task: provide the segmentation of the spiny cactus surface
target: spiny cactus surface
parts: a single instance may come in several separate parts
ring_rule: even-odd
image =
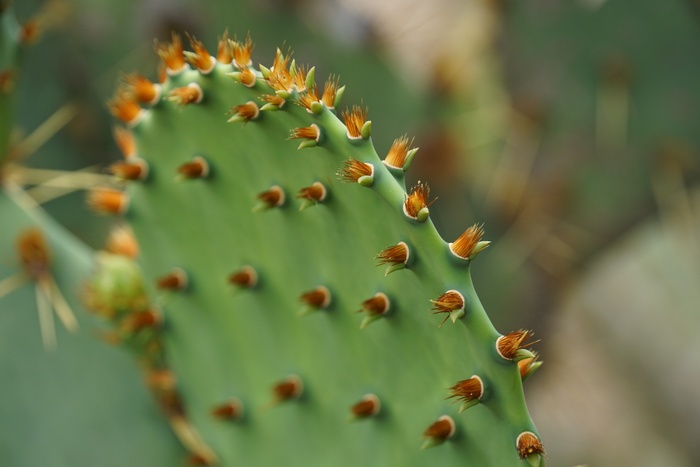
[[[193,461],[214,465],[270,465],[283,462],[298,465],[542,465],[544,450],[525,406],[520,376],[537,367],[526,348],[532,333],[521,331],[502,336],[492,326],[472,286],[469,268],[476,254],[489,244],[481,240],[482,228],[475,225],[451,244],[441,238],[429,218],[430,192],[426,183],[406,191],[403,174],[415,152],[406,138],[398,138],[384,162],[371,144],[371,124],[362,105],[335,114],[343,89],[330,77],[321,93],[315,82],[315,69],[295,65],[289,53],[278,51],[271,67],[252,68],[252,42],[222,39],[214,59],[196,39],[191,39],[193,52],[183,52],[177,36],[172,43],[157,45],[164,66],[159,85],[130,74],[110,104],[111,111],[131,129],[116,131],[126,160],[111,167],[115,174],[130,181],[127,192],[95,191],[88,200],[97,211],[124,214],[138,238],[145,277],[163,312],[162,336],[167,361],[176,375],[186,415],[205,440],[193,446]]]

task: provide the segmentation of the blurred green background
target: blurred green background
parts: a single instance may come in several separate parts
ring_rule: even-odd
[[[387,150],[393,139],[407,132],[420,148],[408,178],[428,182],[439,201],[430,209],[442,235],[450,241],[474,222],[484,222],[492,246],[472,272],[478,292],[501,333],[520,327],[533,328],[542,342],[537,347],[546,365],[525,385],[529,405],[553,466],[700,466],[700,340],[695,335],[700,326],[700,224],[698,146],[700,142],[700,5],[692,0],[528,0],[434,0],[428,3],[415,0],[267,0],[263,1],[147,0],[25,0],[15,2],[18,17],[25,20],[49,5],[54,24],[25,55],[18,90],[17,132],[20,137],[31,133],[62,108],[66,125],[26,160],[28,166],[55,169],[103,167],[118,157],[105,104],[121,71],[155,70],[154,38],[167,38],[170,30],[191,32],[212,48],[224,28],[240,37],[250,32],[255,41],[254,62],[270,65],[276,47],[287,42],[298,62],[316,64],[319,80],[334,72],[347,87],[344,103],[366,103],[373,123],[373,138],[380,153]],[[45,204],[50,214],[94,247],[102,247],[108,223],[85,209],[82,193],[72,193]],[[5,428],[13,423],[8,415],[0,419]]]

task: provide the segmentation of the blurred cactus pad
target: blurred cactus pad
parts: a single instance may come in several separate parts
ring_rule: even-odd
[[[212,55],[196,38],[189,37],[192,51],[184,51],[180,36],[156,45],[162,61],[157,80],[134,74],[125,76],[108,106],[120,122],[115,133],[125,159],[112,165],[113,174],[125,180],[126,191],[94,190],[88,201],[96,211],[120,215],[131,225],[140,249],[139,261],[159,319],[150,324],[158,329],[165,361],[176,378],[180,403],[171,409],[184,415],[200,436],[189,440],[192,461],[203,465],[441,465],[544,465],[544,449],[525,405],[521,380],[540,365],[528,349],[533,333],[522,330],[500,335],[491,323],[472,286],[469,269],[477,254],[488,246],[477,223],[452,242],[443,241],[430,220],[430,189],[425,182],[407,190],[403,176],[416,152],[409,138],[399,136],[386,156],[376,154],[368,111],[362,104],[337,111],[344,89],[333,76],[319,82],[314,68],[296,63],[290,50],[276,50],[266,66],[253,67],[251,39],[232,40],[224,33]]]

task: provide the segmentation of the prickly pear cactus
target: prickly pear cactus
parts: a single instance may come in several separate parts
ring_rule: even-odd
[[[115,131],[125,159],[111,167],[114,174],[130,182],[125,193],[106,190],[91,192],[88,201],[96,211],[123,215],[133,228],[141,250],[140,260],[151,291],[162,307],[161,336],[167,361],[176,376],[186,415],[202,436],[201,442],[189,444],[194,462],[204,465],[461,465],[543,465],[544,450],[525,405],[521,379],[539,366],[527,348],[532,333],[522,330],[502,335],[492,326],[473,288],[469,270],[477,254],[488,246],[476,224],[451,244],[442,239],[430,221],[430,191],[427,183],[405,190],[404,173],[416,152],[408,138],[398,138],[385,158],[380,158],[371,143],[371,123],[363,105],[337,112],[343,89],[332,76],[322,88],[316,84],[315,69],[295,64],[289,52],[278,51],[271,66],[252,67],[250,40],[232,41],[224,34],[214,57],[193,37],[192,52],[184,52],[179,37],[156,47],[163,63],[158,84],[138,75],[127,75],[108,106],[124,124]]]

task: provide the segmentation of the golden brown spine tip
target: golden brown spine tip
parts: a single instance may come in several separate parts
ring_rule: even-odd
[[[192,52],[183,52],[186,61],[199,70],[203,74],[207,74],[211,72],[216,64],[216,60],[211,55],[201,41],[188,33],[187,35],[193,50]]]
[[[160,314],[153,310],[146,310],[144,311],[132,312],[121,321],[120,328],[123,331],[131,333],[136,333],[144,329],[158,327],[163,322]]]
[[[516,444],[519,457],[523,460],[533,455],[546,455],[544,446],[536,435],[531,432],[527,431],[521,433],[516,440]]]
[[[379,253],[375,258],[377,261],[377,266],[383,265],[387,264],[391,266],[404,265],[408,262],[410,253],[407,245],[404,241],[397,244],[386,248]]]
[[[439,296],[436,300],[431,300],[433,313],[434,314],[446,313],[446,316],[440,326],[446,322],[449,318],[453,317],[453,322],[465,315],[465,300],[463,295],[459,292],[455,290],[448,290],[448,291]]]
[[[35,281],[46,277],[49,273],[51,255],[45,238],[41,231],[35,228],[31,228],[22,232],[18,237],[16,241],[16,247],[20,263],[26,274]]]
[[[171,42],[156,42],[155,46],[157,54],[165,65],[166,71],[169,75],[174,75],[182,72],[186,65],[185,60],[184,52],[181,40],[179,35],[173,32],[171,35]]]
[[[7,69],[9,70],[0,70],[0,93],[4,94],[8,94],[14,89],[16,80],[16,74],[13,70]]]
[[[353,158],[350,158],[343,162],[343,164],[337,174],[342,181],[349,182],[355,182],[360,183],[363,178],[371,178],[374,174],[374,169],[373,165],[359,161]]]
[[[381,404],[379,398],[374,394],[367,394],[360,399],[357,403],[353,404],[350,409],[352,419],[364,419],[378,415],[381,409]]]
[[[277,403],[293,399],[298,399],[303,394],[303,383],[300,377],[296,375],[290,375],[290,376],[275,384],[272,389],[273,392],[274,402]]]
[[[325,83],[323,93],[321,97],[321,100],[328,109],[334,109],[339,85],[339,81],[338,77],[331,75]]]
[[[142,75],[131,73],[133,74],[128,74],[123,77],[124,87],[125,91],[137,101],[144,104],[153,105],[159,101],[161,94],[161,89],[159,85],[152,82]]]
[[[173,268],[170,272],[156,279],[156,287],[161,290],[178,291],[186,289],[188,284],[188,277],[185,271],[180,268]]]
[[[368,112],[367,108],[363,106],[354,105],[352,109],[343,111],[341,115],[344,123],[347,129],[347,134],[350,139],[358,139],[362,138],[361,130],[367,120]]]
[[[248,67],[252,65],[252,53],[254,46],[254,44],[248,32],[244,41],[240,42],[235,39],[230,43],[233,55],[233,64],[238,68]]]
[[[256,119],[259,115],[260,110],[257,104],[252,101],[248,101],[247,103],[233,107],[230,111],[231,117],[227,122],[247,122]]]
[[[295,65],[293,69],[294,72],[292,78],[293,85],[296,89],[298,93],[302,93],[307,90],[306,85],[306,80],[309,68],[307,65]],[[313,89],[314,93],[317,101],[318,101],[318,89]]]
[[[443,443],[454,435],[456,430],[456,426],[453,419],[449,415],[440,416],[437,421],[433,423],[424,431],[423,436],[425,440],[421,450],[439,445]]]
[[[301,106],[305,108],[308,112],[313,113],[312,107],[314,103],[321,102],[318,93],[318,88],[314,84],[314,87],[308,90],[299,96],[297,103]]]
[[[428,185],[419,181],[417,185],[413,187],[409,194],[405,198],[403,206],[404,214],[410,218],[423,221],[428,217],[428,209],[437,199],[429,200],[430,190]]]
[[[279,185],[275,185],[268,189],[258,194],[257,197],[260,203],[259,205],[254,208],[254,212],[255,211],[277,207],[280,207],[284,205],[286,199],[286,195],[283,189]]]
[[[97,188],[88,192],[87,197],[87,204],[95,212],[103,214],[121,214],[125,212],[128,206],[128,196],[123,192],[116,190],[104,188]]]
[[[301,301],[308,306],[314,309],[321,309],[326,308],[330,305],[331,301],[331,294],[328,288],[324,286],[319,286],[314,289],[303,293],[300,297],[300,301]]]
[[[141,118],[143,110],[130,94],[125,89],[118,89],[116,94],[107,104],[108,108],[113,116],[130,126],[134,126]]]
[[[236,79],[242,84],[247,87],[252,88],[256,83],[257,79],[255,73],[249,68],[245,67],[240,70],[236,76]]]
[[[479,252],[488,246],[488,242],[482,242],[481,239],[484,233],[483,225],[479,225],[475,224],[467,229],[464,233],[460,235],[458,239],[449,244],[450,251],[456,256],[462,259],[468,259],[473,255]]]
[[[269,104],[278,108],[282,108],[286,102],[285,99],[275,94],[265,94],[260,96],[260,99]]]
[[[302,139],[313,140],[317,142],[319,141],[321,133],[319,127],[315,124],[306,127],[296,128],[290,131],[290,139]]]
[[[317,203],[324,201],[327,195],[327,190],[323,184],[319,182],[314,182],[313,184],[307,187],[301,188],[297,194],[297,198],[307,200],[312,202]]]
[[[243,405],[240,400],[236,398],[233,398],[217,406],[211,410],[211,414],[214,418],[226,421],[234,421],[242,418],[244,411]]]
[[[200,156],[196,156],[190,161],[180,165],[177,169],[178,176],[186,180],[205,178],[209,175],[209,166],[206,160]]]
[[[412,149],[413,139],[409,140],[406,134],[402,137],[395,139],[390,148],[384,161],[386,165],[398,169],[402,169],[408,160],[409,153]]]
[[[119,226],[112,229],[110,232],[104,249],[110,253],[135,259],[139,254],[139,247],[133,232],[130,228],[131,227]]]
[[[227,65],[232,63],[233,58],[233,54],[228,30],[225,30],[223,34],[219,37],[218,41],[217,50],[217,54],[216,59],[219,63]]]
[[[525,342],[530,340],[534,335],[533,331],[521,329],[499,337],[496,342],[496,348],[499,355],[503,358],[509,360],[521,360],[525,358],[529,358],[535,356],[529,351],[525,349],[539,341]]]
[[[293,80],[288,68],[291,55],[291,51],[288,51],[285,55],[278,47],[276,54],[270,73],[267,79],[268,84],[276,91],[286,92],[290,92],[293,84]]]
[[[482,398],[484,391],[483,382],[479,376],[474,375],[469,378],[458,382],[453,386],[449,388],[450,394],[447,399],[454,398],[463,403],[459,411],[461,412],[474,405]]]
[[[362,308],[359,312],[363,311],[367,312],[371,315],[379,316],[387,314],[390,308],[390,301],[386,294],[379,292],[372,297],[362,302]]]
[[[258,275],[255,269],[250,266],[245,266],[233,273],[228,276],[228,282],[233,285],[243,288],[251,288],[258,284]]]
[[[109,167],[109,171],[117,177],[123,180],[136,181],[145,179],[148,173],[148,167],[145,161],[138,159],[132,159],[127,162],[116,162]]]
[[[169,95],[168,100],[182,106],[200,103],[203,98],[203,92],[201,86],[196,83],[190,83],[188,85],[171,90]]]
[[[133,133],[129,130],[121,126],[115,126],[113,130],[113,137],[118,148],[125,159],[136,157],[136,145]]]
[[[28,45],[36,43],[39,39],[42,34],[43,30],[40,23],[39,19],[31,19],[21,24],[19,32],[19,42],[23,45]]]

